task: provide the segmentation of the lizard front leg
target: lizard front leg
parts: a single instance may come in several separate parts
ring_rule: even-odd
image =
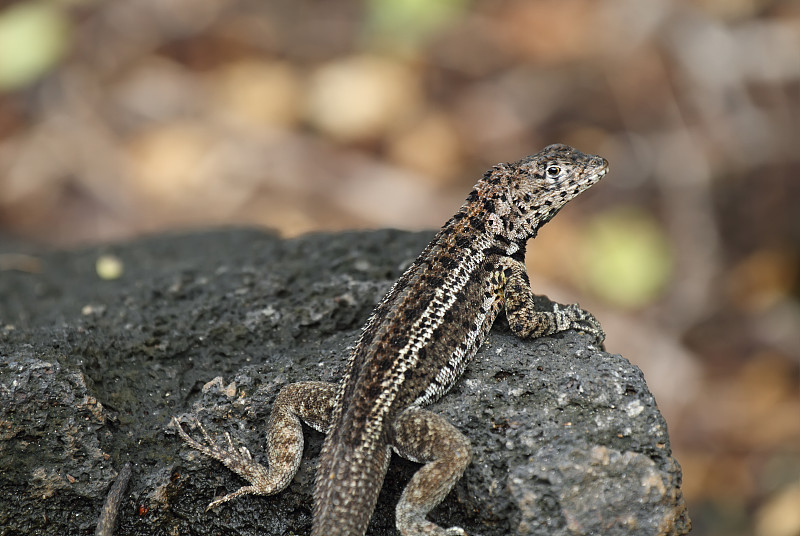
[[[522,338],[532,338],[545,336],[571,329],[577,330],[591,335],[601,344],[605,338],[605,334],[600,324],[592,314],[582,309],[576,304],[565,305],[553,303],[553,311],[542,311],[536,309],[527,273],[523,262],[510,258],[505,258],[500,262],[506,279],[503,290],[503,297],[507,319],[512,330],[516,335]]]
[[[416,472],[402,494],[396,508],[396,526],[402,536],[464,536],[465,532],[459,526],[445,529],[427,520],[426,515],[441,502],[462,474],[471,461],[471,447],[468,439],[444,418],[429,411],[416,408],[407,408],[396,418],[390,433],[390,444],[401,457],[426,464]]]
[[[208,510],[241,495],[248,494],[270,495],[277,493],[287,487],[298,470],[302,455],[304,443],[300,419],[319,431],[326,431],[331,418],[337,388],[335,384],[320,382],[302,382],[284,386],[277,396],[270,415],[267,433],[268,468],[255,461],[247,448],[235,446],[229,434],[225,434],[227,444],[220,447],[198,422],[197,423],[203,438],[200,442],[186,433],[176,418],[172,420],[183,440],[193,448],[220,462],[250,483],[234,492],[215,500],[208,505]]]

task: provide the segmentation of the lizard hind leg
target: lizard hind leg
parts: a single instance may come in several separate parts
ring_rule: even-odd
[[[301,420],[318,430],[324,431],[330,421],[337,385],[321,382],[302,382],[285,386],[277,396],[270,416],[267,434],[268,467],[256,462],[247,448],[235,445],[229,434],[225,434],[225,444],[221,446],[195,418],[195,422],[202,436],[202,440],[195,439],[186,432],[175,417],[172,422],[184,442],[205,455],[222,463],[250,483],[210,503],[206,509],[211,509],[236,497],[247,494],[272,495],[286,488],[298,470],[302,456],[304,441]]]
[[[426,515],[445,498],[471,461],[472,454],[469,440],[444,418],[429,411],[416,408],[409,408],[402,412],[395,421],[392,429],[391,446],[401,457],[426,464],[416,472],[402,494],[396,508],[396,525],[402,536],[463,536],[467,534],[459,526],[445,529],[427,520]]]

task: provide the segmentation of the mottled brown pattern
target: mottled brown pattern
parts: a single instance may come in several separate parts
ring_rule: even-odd
[[[573,328],[586,332],[602,342],[605,333],[592,315],[575,305],[556,305],[552,311],[536,311],[524,263],[526,242],[569,201],[598,181],[608,171],[607,161],[562,145],[550,145],[537,154],[509,164],[499,164],[485,174],[470,193],[466,201],[376,307],[354,349],[340,385],[308,381],[283,387],[272,410],[267,440],[269,469],[255,463],[246,447],[235,447],[229,438],[222,449],[200,427],[203,443],[187,435],[176,421],[181,437],[192,447],[221,462],[251,483],[211,503],[210,508],[245,493],[273,494],[288,486],[299,465],[303,444],[301,420],[327,433],[317,472],[312,536],[363,536],[384,479],[391,451],[425,464],[411,480],[397,506],[396,527],[405,536],[463,535],[461,528],[442,529],[424,518],[446,495],[471,461],[470,441],[441,417],[420,408],[447,393],[482,343],[498,314],[504,308],[512,330],[521,337],[540,337]]]

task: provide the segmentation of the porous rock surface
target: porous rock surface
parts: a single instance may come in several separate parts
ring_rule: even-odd
[[[264,426],[279,387],[301,380],[338,380],[349,349],[376,302],[433,235],[392,231],[308,235],[288,241],[254,230],[226,230],[146,238],[135,242],[64,252],[47,252],[28,245],[0,240],[0,257],[27,253],[25,270],[0,269],[0,535],[92,535],[108,489],[125,461],[132,464],[133,474],[119,514],[118,535],[302,535],[310,531],[314,469],[323,437],[309,428],[301,470],[285,492],[271,497],[243,496],[207,513],[204,508],[213,498],[237,489],[243,482],[224,467],[183,446],[169,423],[171,416],[197,415],[212,435],[228,432],[263,462]],[[688,533],[690,525],[680,488],[682,472],[671,454],[667,428],[640,370],[619,355],[609,354],[576,332],[530,341],[518,340],[500,323],[454,389],[430,409],[444,416],[472,440],[473,464],[431,518],[442,526],[461,525],[470,535],[676,535]],[[394,535],[394,505],[417,464],[394,457],[368,535]],[[100,280],[94,265],[101,255],[113,254],[123,262],[124,274],[115,280]]]

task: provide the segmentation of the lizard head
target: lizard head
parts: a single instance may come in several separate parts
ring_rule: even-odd
[[[487,187],[493,191],[488,196],[494,200],[495,208],[494,212],[499,218],[496,224],[502,222],[502,234],[513,240],[521,240],[534,237],[540,227],[549,221],[569,201],[600,180],[608,171],[608,162],[602,157],[583,153],[564,144],[555,144],[546,147],[540,152],[515,162],[496,166],[484,178]]]

